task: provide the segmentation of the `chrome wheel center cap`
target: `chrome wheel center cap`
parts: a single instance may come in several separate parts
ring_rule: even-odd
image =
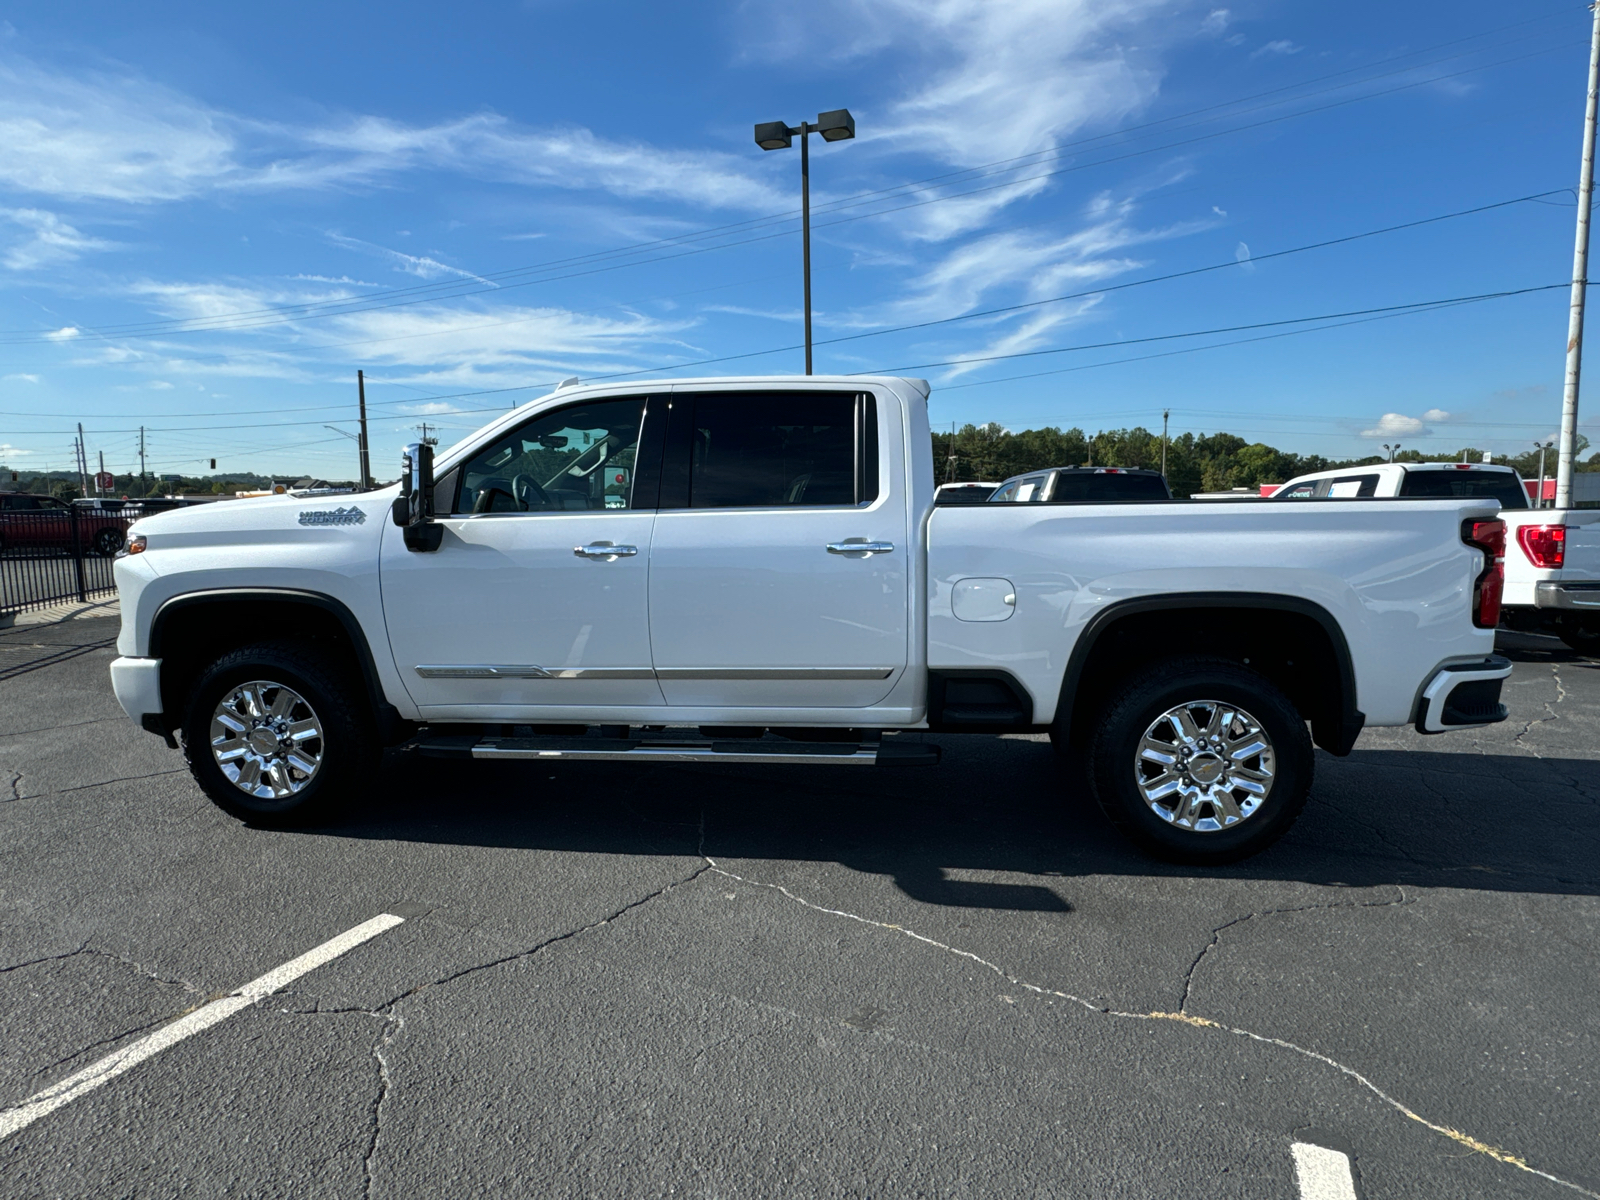
[[[1191,759],[1187,765],[1190,776],[1199,784],[1208,785],[1215,783],[1224,773],[1226,762],[1216,754],[1202,753]]]
[[[275,754],[279,748],[279,739],[277,735],[271,728],[261,727],[251,732],[248,737],[248,744],[259,755],[266,756]]]

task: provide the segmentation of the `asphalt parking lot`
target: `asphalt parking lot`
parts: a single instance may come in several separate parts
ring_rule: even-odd
[[[116,621],[102,618],[0,630],[0,1191],[7,1196],[614,1196],[1548,1197],[1600,1195],[1600,667],[1551,639],[1509,635],[1511,721],[1486,731],[1428,739],[1392,729],[1365,734],[1348,760],[1320,755],[1311,805],[1285,842],[1225,871],[1170,868],[1142,859],[1114,835],[1040,738],[945,737],[941,768],[875,770],[467,764],[391,756],[373,793],[339,824],[307,832],[258,831],[226,818],[192,786],[178,754],[122,718],[106,680]],[[287,963],[286,986],[239,990]],[[1332,1149],[1331,1175],[1294,1163]],[[51,1110],[21,1107],[44,1093],[69,1097]],[[293,960],[357,929],[314,960]]]

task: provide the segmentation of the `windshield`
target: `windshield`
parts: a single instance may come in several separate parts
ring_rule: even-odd
[[[1529,507],[1527,497],[1515,474],[1509,471],[1461,470],[1451,468],[1407,471],[1399,494],[1408,497],[1443,498],[1496,498],[1504,509],[1525,509]]]

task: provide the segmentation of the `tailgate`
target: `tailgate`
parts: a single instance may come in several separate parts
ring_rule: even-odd
[[[1558,576],[1561,580],[1586,581],[1600,580],[1600,510],[1571,510],[1564,514],[1567,528],[1566,550],[1563,568]]]

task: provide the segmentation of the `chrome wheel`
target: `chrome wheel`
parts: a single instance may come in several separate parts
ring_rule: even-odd
[[[1233,828],[1259,811],[1274,783],[1274,749],[1259,722],[1238,706],[1212,700],[1195,700],[1170,708],[1149,725],[1140,741],[1134,764],[1137,787],[1152,812],[1170,825],[1201,834]]]
[[[325,746],[321,722],[306,700],[295,691],[277,682],[253,681],[235,686],[217,705],[210,724],[211,749],[216,762],[225,777],[246,794],[261,799],[283,799],[299,793],[313,781],[322,762]]]

